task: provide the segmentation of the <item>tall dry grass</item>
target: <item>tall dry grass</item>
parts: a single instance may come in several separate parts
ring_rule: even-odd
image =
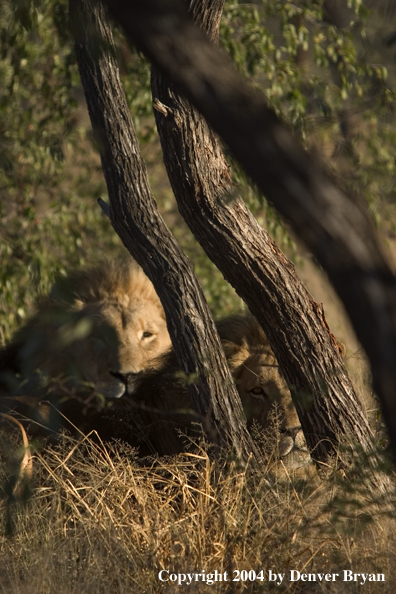
[[[242,466],[225,454],[220,460],[212,460],[204,443],[193,452],[171,458],[139,461],[132,450],[119,443],[106,446],[94,439],[86,438],[78,443],[65,436],[57,446],[47,447],[34,455],[35,483],[32,497],[26,505],[11,505],[4,498],[1,507],[0,566],[0,593],[5,594],[138,594],[176,591],[181,588],[193,592],[312,592],[394,594],[396,585],[395,536],[393,519],[375,497],[354,485],[349,491],[348,484],[336,473],[325,479],[304,479],[279,474],[275,476],[265,464],[259,469],[249,464]],[[291,568],[306,573],[340,572],[350,569],[358,573],[384,573],[386,582],[370,582],[362,586],[357,582],[290,582],[288,578]],[[188,586],[159,581],[158,573],[163,569],[178,573],[200,573],[202,577]],[[231,581],[235,570],[263,571],[264,581]],[[215,571],[226,573],[229,581],[207,584],[202,575]],[[269,569],[286,574],[284,582],[277,586],[267,581]],[[7,513],[12,513],[13,534],[5,536]]]

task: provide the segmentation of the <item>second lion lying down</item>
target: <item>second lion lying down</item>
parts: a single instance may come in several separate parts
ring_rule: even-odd
[[[268,429],[276,427],[276,455],[285,461],[287,467],[292,470],[310,464],[311,460],[289,390],[284,379],[280,375],[278,365],[265,334],[254,317],[248,313],[229,317],[217,323],[217,327],[228,362],[240,396],[249,428],[256,424],[258,428]],[[135,390],[127,397],[139,407],[139,416],[141,420],[141,447],[145,453],[173,454],[181,452],[185,449],[186,434],[194,437],[194,428],[201,420],[193,410],[186,388],[187,379],[179,371],[174,355],[170,353],[165,355],[158,360],[154,369],[143,372],[135,385]]]

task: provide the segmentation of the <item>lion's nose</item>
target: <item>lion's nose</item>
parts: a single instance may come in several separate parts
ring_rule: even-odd
[[[133,394],[137,387],[139,383],[139,379],[141,376],[142,372],[129,372],[125,373],[117,372],[110,371],[111,375],[121,381],[125,386],[125,395]]]

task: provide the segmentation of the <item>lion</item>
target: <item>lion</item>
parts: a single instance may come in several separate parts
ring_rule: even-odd
[[[73,396],[62,408],[62,414],[82,431],[97,430],[103,439],[120,438],[139,448],[141,455],[153,453],[172,454],[185,450],[177,430],[194,435],[195,426],[203,421],[193,410],[186,387],[186,380],[180,372],[171,345],[163,310],[152,285],[138,265],[130,260],[118,260],[70,275],[64,282],[55,284],[49,297],[44,299],[33,318],[18,331],[11,343],[0,352],[0,374],[12,369],[26,378],[17,388],[16,396],[0,399],[0,410],[7,412],[12,410],[42,426],[61,427],[63,420],[55,424],[50,403],[42,402],[40,389],[42,377],[63,377]],[[242,401],[249,429],[255,424],[265,429],[273,425],[272,413],[275,406],[280,410],[280,434],[276,440],[279,457],[286,460],[297,447],[309,455],[287,385],[281,374],[267,338],[254,317],[249,314],[233,315],[218,322],[217,327],[230,368]],[[78,399],[86,384],[107,398],[116,399],[118,403],[108,414],[83,415]]]
[[[253,425],[263,430],[267,437],[266,448],[271,459],[275,462],[274,469],[278,475],[289,474],[305,476],[315,474],[315,469],[288,386],[280,371],[278,363],[263,330],[254,317],[249,313],[231,316],[220,321],[217,325],[230,368],[239,393],[247,420],[247,425],[250,430]]]
[[[152,284],[138,264],[130,256],[102,263],[85,270],[73,273],[56,283],[48,296],[41,301],[35,314],[15,335],[9,345],[0,350],[0,378],[3,394],[35,394],[48,379],[61,378],[61,383],[68,388],[87,386],[108,399],[120,399],[126,392],[126,375],[140,372],[149,366],[152,360],[171,348],[171,342],[168,332],[163,308]]]
[[[271,444],[278,462],[282,461],[283,466],[293,473],[300,467],[307,467],[311,465],[311,459],[289,389],[279,370],[278,364],[264,332],[254,317],[250,313],[233,315],[217,322],[217,327],[231,372],[241,399],[247,422],[248,430],[258,426],[263,430],[271,430],[276,437]],[[127,396],[139,407],[141,451],[145,453],[157,453],[161,455],[175,454],[184,451],[186,444],[180,434],[194,436],[196,425],[199,433],[199,425],[203,420],[193,409],[186,387],[187,379],[178,370],[176,359],[172,352],[160,358],[155,369],[144,371]]]

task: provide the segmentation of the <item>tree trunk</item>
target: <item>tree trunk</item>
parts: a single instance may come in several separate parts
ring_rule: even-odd
[[[180,211],[209,256],[248,305],[253,314],[257,317],[267,335],[290,386],[306,438],[315,458],[325,462],[340,442],[359,441],[367,452],[372,446],[372,434],[359,402],[340,358],[335,340],[329,331],[322,308],[313,300],[297,277],[294,268],[241,202],[233,207],[224,206],[218,199],[230,186],[230,174],[218,140],[208,127],[203,118],[186,100],[178,95],[167,77],[157,68],[153,66],[152,83],[157,127],[160,135],[165,162]],[[203,28],[215,39],[216,35],[205,21]],[[210,17],[210,13],[202,12],[199,17]],[[211,0],[206,0],[200,5],[212,4]],[[311,407],[306,402],[311,398]]]
[[[145,164],[142,158],[115,62],[113,38],[101,4],[87,0],[70,0],[70,11],[78,63],[92,125],[99,144],[103,170],[108,188],[111,222],[124,244],[152,281],[164,307],[168,328],[179,364],[187,375],[196,374],[198,380],[189,386],[191,398],[200,418],[206,418],[209,437],[214,443],[219,443],[219,438],[234,447],[236,453],[246,459],[253,452],[256,457],[257,453],[246,427],[240,399],[232,380],[211,315],[192,266],[160,216],[149,186]]]
[[[232,66],[226,56],[213,47],[192,22],[179,0],[136,0],[133,4],[107,0],[110,10],[123,26],[129,37],[169,74],[228,144],[255,182],[286,218],[322,264],[346,306],[359,338],[366,350],[372,364],[375,388],[381,399],[395,453],[396,451],[396,310],[396,282],[383,255],[371,222],[363,208],[343,193],[315,160],[298,145],[259,92],[251,88]],[[217,193],[208,193],[198,186],[197,193],[185,200],[181,207],[201,237],[200,224],[205,219],[205,231],[212,236],[207,242],[212,257],[258,318],[268,336],[293,392],[304,430],[311,446],[310,428],[332,439],[359,441],[366,451],[371,449],[372,435],[329,334],[322,310],[298,284],[293,268],[241,204],[230,207],[222,206]],[[169,129],[182,127],[176,107],[165,98],[156,105],[167,117]],[[313,394],[313,406],[307,411],[302,410],[296,393]],[[315,439],[316,455],[324,459],[330,448]],[[193,186],[197,181],[191,173],[189,180]],[[252,271],[248,278],[243,272],[247,267]],[[179,160],[179,167],[187,166],[186,161]],[[197,124],[191,124],[195,135]]]

